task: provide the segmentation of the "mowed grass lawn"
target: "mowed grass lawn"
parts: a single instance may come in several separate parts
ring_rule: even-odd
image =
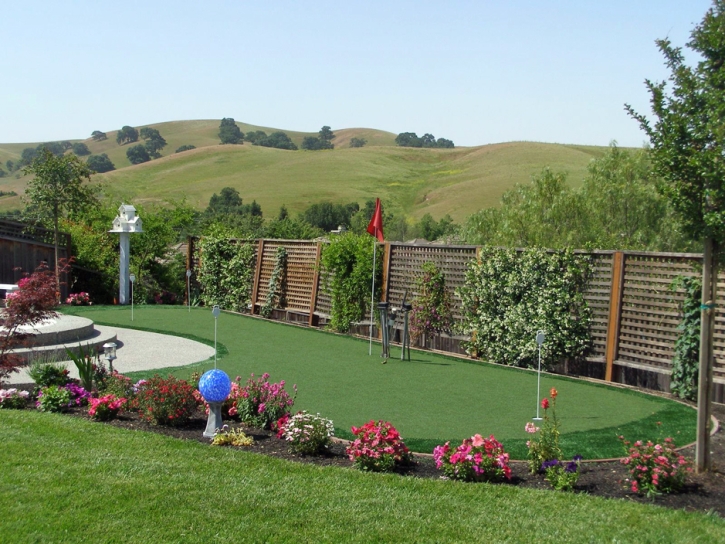
[[[413,451],[429,452],[447,440],[458,441],[477,433],[496,436],[516,460],[526,457],[524,425],[536,414],[536,373],[413,350],[411,361],[399,361],[400,348],[392,347],[393,358],[385,365],[381,364],[379,344],[373,343],[373,356],[368,356],[368,341],[223,312],[218,320],[219,367],[233,378],[240,375],[244,382],[253,373],[257,376],[268,372],[272,381],[285,380],[289,391],[295,383],[299,388],[294,410],[305,409],[332,419],[338,436],[351,437],[349,429],[372,419],[384,419],[396,426]],[[692,408],[669,400],[618,388],[545,374],[540,385],[543,396],[554,386],[558,391],[557,414],[560,420],[564,453],[569,457],[579,453],[586,459],[620,457],[623,452],[618,436],[623,433],[628,439],[658,439],[672,435],[679,446],[694,441],[697,415]],[[93,319],[96,323],[145,329],[195,338],[208,343],[214,340],[214,319],[209,309],[154,306],[136,306],[132,323],[129,307],[75,307],[66,311]],[[202,372],[213,367],[213,360],[189,367],[159,370],[163,374],[171,373],[188,379],[192,371]],[[154,372],[134,375],[143,378]]]
[[[355,470],[295,463],[227,448],[218,448],[150,433],[127,430],[79,418],[32,411],[0,410],[0,465],[0,540],[4,543],[56,543],[101,542],[108,543],[325,542],[723,542],[725,521],[717,517],[583,495],[517,488],[512,485],[471,484],[364,473]]]

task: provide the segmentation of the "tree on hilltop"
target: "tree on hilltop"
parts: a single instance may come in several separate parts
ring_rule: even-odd
[[[166,140],[161,136],[158,130],[150,127],[143,127],[140,132],[141,138],[145,140],[144,146],[150,157],[157,158],[161,157],[160,150],[164,148],[167,144]]]
[[[128,149],[126,153],[128,160],[134,165],[143,163],[152,160],[147,150],[144,145],[138,144]]]
[[[218,135],[222,144],[239,144],[243,143],[244,135],[233,118],[223,118],[221,121]]]
[[[363,138],[354,137],[350,139],[349,147],[354,148],[359,148],[364,147],[367,143],[367,139]]]
[[[119,145],[122,145],[126,143],[132,143],[138,141],[139,136],[139,132],[134,128],[130,126],[124,126],[118,131],[117,135],[116,140]]]
[[[106,133],[96,130],[94,130],[91,135],[92,139],[95,141],[100,141],[108,139]]]
[[[99,155],[93,155],[89,156],[85,164],[91,169],[97,173],[104,173],[109,171],[116,170],[114,165],[109,158],[107,154],[104,153]]]
[[[302,149],[309,150],[320,150],[333,149],[335,145],[331,143],[335,136],[329,126],[323,126],[319,132],[317,137],[304,137],[302,144]]]
[[[81,142],[77,142],[72,145],[72,152],[79,156],[83,156],[90,155],[90,151],[85,143]]]

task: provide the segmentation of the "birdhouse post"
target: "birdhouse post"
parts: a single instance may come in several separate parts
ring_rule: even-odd
[[[130,302],[129,295],[129,273],[130,251],[130,233],[142,233],[142,221],[140,217],[136,216],[136,211],[133,206],[122,204],[119,208],[119,214],[113,221],[113,228],[108,232],[120,234],[120,261],[119,284],[119,304],[124,305]]]

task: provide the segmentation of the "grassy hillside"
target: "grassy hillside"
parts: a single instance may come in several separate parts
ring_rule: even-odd
[[[368,198],[380,197],[384,204],[416,218],[428,212],[437,218],[449,213],[457,222],[481,208],[497,204],[502,193],[517,183],[526,183],[544,167],[568,171],[571,185],[580,185],[590,160],[602,154],[606,148],[570,145],[517,142],[456,149],[423,149],[401,148],[394,145],[395,134],[369,129],[336,129],[335,150],[319,152],[289,151],[245,145],[218,145],[218,119],[152,124],[168,142],[163,158],[132,167],[125,156],[127,145],[120,146],[115,143],[116,131],[108,132],[108,140],[99,142],[84,140],[93,154],[106,153],[117,167],[116,171],[96,176],[111,192],[137,204],[185,198],[197,208],[205,208],[211,195],[226,186],[236,187],[245,202],[258,201],[267,216],[273,216],[283,203],[292,213],[301,211],[314,202],[326,199],[342,203],[354,201],[362,203]],[[17,160],[23,148],[36,144],[0,144],[0,161]],[[22,192],[28,178],[12,176],[0,179],[0,190]],[[2,197],[0,201],[0,211],[20,207],[19,197]],[[363,148],[349,149],[349,140],[354,137],[364,137],[369,143]],[[238,123],[242,131],[263,130],[269,134],[277,129]],[[308,133],[285,131],[298,146]],[[197,149],[178,154],[174,150],[185,144],[195,145]]]

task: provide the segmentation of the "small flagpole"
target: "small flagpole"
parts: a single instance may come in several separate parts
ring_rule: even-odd
[[[369,339],[369,357],[372,353],[372,338],[374,303],[375,273],[376,275],[376,259],[377,237],[377,226],[375,229],[374,253],[373,268],[372,279],[371,302],[370,318]]]

